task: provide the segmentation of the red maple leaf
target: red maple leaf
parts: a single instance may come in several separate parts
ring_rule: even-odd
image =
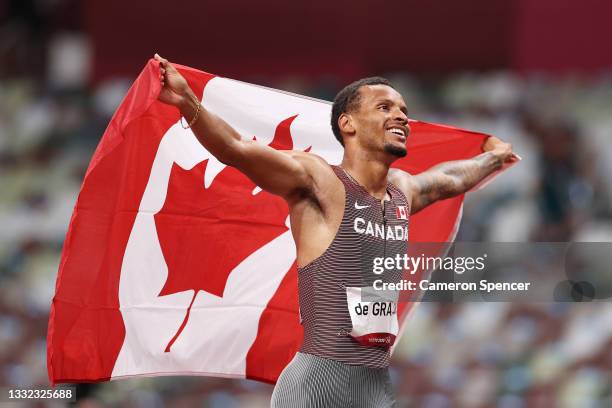
[[[199,290],[222,297],[229,276],[233,269],[251,254],[286,231],[285,221],[288,214],[288,208],[284,200],[265,191],[253,195],[254,183],[235,168],[225,167],[214,179],[210,187],[204,188],[204,176],[208,160],[205,160],[187,171],[174,163],[171,171],[166,200],[162,209],[154,217],[162,252],[168,268],[168,277],[158,296],[193,290],[194,294],[183,321],[173,338],[169,342],[165,350],[169,352],[172,345],[187,324],[191,308]],[[289,128],[296,115],[279,122],[270,146],[276,149],[292,150],[293,143]]]

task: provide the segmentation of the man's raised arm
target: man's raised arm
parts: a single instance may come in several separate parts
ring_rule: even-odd
[[[283,197],[289,201],[298,198],[311,191],[311,178],[304,165],[304,158],[292,152],[282,152],[256,142],[242,139],[240,135],[228,124],[216,115],[208,111],[202,106],[184,78],[167,60],[155,54],[155,58],[160,64],[160,79],[162,86],[158,99],[162,102],[176,106],[180,111],[182,115],[189,123],[194,134],[201,144],[220,161],[226,164],[237,168],[263,189]]]
[[[435,166],[415,176],[411,176],[407,173],[400,170],[394,170],[393,179],[404,192],[408,194],[411,202],[411,215],[437,201],[459,195],[468,191],[493,172],[501,168],[504,162],[512,162],[518,160],[517,156],[512,152],[511,144],[506,143],[495,137],[489,137],[483,145],[483,153],[471,159],[445,162]]]

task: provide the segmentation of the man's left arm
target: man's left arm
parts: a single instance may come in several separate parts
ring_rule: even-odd
[[[500,169],[504,162],[512,162],[519,159],[513,154],[511,145],[495,137],[489,137],[482,146],[483,153],[471,159],[445,162],[435,166],[413,177],[404,172],[396,172],[395,176],[401,189],[407,194],[411,204],[411,214],[416,213],[436,201],[456,196],[465,193],[495,171]]]

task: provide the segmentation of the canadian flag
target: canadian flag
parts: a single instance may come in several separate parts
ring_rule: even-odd
[[[132,376],[175,375],[204,375],[249,378],[273,383],[301,345],[303,333],[298,316],[296,256],[288,220],[288,208],[283,200],[260,189],[236,169],[223,165],[200,145],[190,130],[182,129],[178,109],[156,101],[160,90],[158,62],[150,60],[115,113],[91,160],[73,212],[62,253],[48,327],[48,373],[51,382],[92,382]],[[316,153],[331,163],[340,163],[343,153],[329,127],[330,103],[216,76],[184,66],[177,66],[206,108],[220,116],[244,136],[279,149],[297,149]],[[412,120],[407,156],[395,165],[411,173],[418,173],[442,161],[467,158],[477,155],[486,135]],[[462,196],[437,203],[411,218],[411,242],[445,242],[453,239],[461,214]],[[401,304],[398,315],[402,328],[411,305]]]
[[[406,220],[408,219],[407,211],[405,206],[397,206],[396,209],[396,215],[397,219],[401,219]]]

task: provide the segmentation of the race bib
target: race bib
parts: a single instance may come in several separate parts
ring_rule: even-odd
[[[389,347],[393,345],[399,330],[397,314],[397,299],[385,298],[381,296],[379,300],[373,301],[362,301],[362,288],[358,287],[346,287],[347,298],[347,302],[352,324],[351,336],[362,345],[369,346]]]

